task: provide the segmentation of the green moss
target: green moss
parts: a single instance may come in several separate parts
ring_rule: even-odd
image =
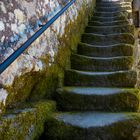
[[[139,125],[139,120],[138,118],[137,120],[138,116],[137,114],[135,117],[134,115],[134,118],[129,120],[123,121],[118,122],[120,123],[116,123],[110,127],[109,126],[105,128],[104,127],[104,131],[106,131],[106,133],[109,132],[111,137],[113,138],[111,139],[118,140],[122,140],[120,139],[127,140],[135,140],[139,137],[134,135],[134,134],[137,130],[136,126],[137,126],[138,123]],[[129,116],[132,114],[130,113],[131,114],[125,114]]]
[[[127,56],[129,57],[119,57],[107,59],[102,59],[102,58],[100,59],[88,57],[86,57],[79,55],[72,55],[71,60],[71,65],[72,69],[80,70],[91,71],[109,71],[126,70],[131,69],[133,64],[133,57]]]
[[[111,18],[106,17],[106,18],[98,16],[94,16],[90,19],[93,21],[105,22],[109,22],[111,19],[112,23],[114,21],[123,20],[127,19],[123,16],[115,16]]]
[[[65,73],[65,85],[68,86],[87,86],[108,87],[134,87],[136,83],[137,78],[137,74],[136,71],[122,71],[118,72],[104,73],[99,73],[99,74],[87,72],[82,72],[75,70],[67,70]]]
[[[132,25],[123,25],[119,26],[106,26],[108,27],[104,26],[87,26],[86,29],[86,33],[94,33],[107,34],[122,33],[129,33],[134,34],[134,26]]]
[[[105,57],[109,56],[107,57],[122,56],[132,56],[133,54],[133,48],[134,46],[126,44],[115,45],[108,47],[104,46],[106,47],[102,48],[94,46],[91,47],[90,45],[87,45],[83,43],[80,43],[78,47],[78,50],[79,54],[83,54],[89,56],[96,56],[100,57],[99,56]]]
[[[127,33],[116,34],[104,35],[92,34],[87,33],[83,34],[82,38],[82,42],[90,44],[99,45],[110,45],[122,43],[127,44],[134,45],[135,41],[133,34]],[[109,40],[107,42],[103,41],[105,40]]]
[[[116,16],[117,17],[124,17],[128,18],[132,16],[133,15],[127,12],[123,11],[123,12],[110,13],[102,12],[104,13],[100,12],[96,13],[95,16],[108,17]],[[103,5],[104,5],[104,4],[103,3]]]
[[[51,101],[43,101],[41,102],[35,103],[34,105],[28,106],[28,108],[18,110],[14,110],[5,115],[1,117],[0,124],[0,140],[23,140],[28,139],[33,140],[38,138],[42,133],[44,129],[44,123],[46,120],[46,118],[50,117],[52,113],[55,109],[55,103]],[[12,112],[14,113],[11,113]]]
[[[45,126],[46,131],[45,132],[44,139],[47,138],[49,140],[72,140],[70,139],[77,140],[83,140],[85,139],[84,134],[86,133],[84,133],[85,131],[80,128],[76,127],[75,128],[69,125],[65,125],[64,123],[59,121],[56,119],[57,115],[55,113],[54,116],[49,118],[47,121],[46,125]]]
[[[59,109],[66,111],[89,111],[87,110],[92,111],[90,110],[96,111],[94,110],[103,111],[109,111],[113,112],[122,111],[138,111],[140,110],[139,103],[140,97],[139,99],[140,93],[138,89],[120,89],[120,91],[119,92],[115,94],[101,95],[93,94],[89,95],[85,93],[86,94],[79,94],[73,93],[73,89],[76,89],[73,87],[66,87],[68,88],[59,89],[58,91],[58,95],[56,95],[57,104]],[[81,87],[81,91],[83,90]],[[95,89],[94,89],[95,91],[97,90]]]
[[[40,78],[41,73],[39,72],[29,72],[31,73],[27,73],[19,77],[15,78],[13,85],[9,87],[6,87],[7,91],[8,89],[9,95],[7,101],[7,103],[6,103],[8,107],[15,106],[16,106],[18,102],[23,103],[27,98],[30,94],[34,87],[37,83],[37,82]]]
[[[70,139],[77,140],[85,140],[85,138],[88,139],[100,139],[98,138],[105,140],[103,139],[116,140],[134,140],[138,138],[139,137],[138,133],[137,136],[134,136],[134,133],[140,129],[136,127],[140,122],[139,114],[125,113],[124,114],[124,119],[120,120],[116,120],[115,123],[108,124],[103,126],[101,125],[100,127],[100,125],[96,127],[85,127],[78,125],[80,126],[73,125],[64,121],[63,119],[63,122],[57,119],[57,115],[52,118],[49,119],[49,123],[46,124],[46,130],[49,130],[47,131],[46,132],[46,138],[43,139],[56,140],[72,140]],[[61,116],[63,114],[59,114],[58,117],[59,115]]]

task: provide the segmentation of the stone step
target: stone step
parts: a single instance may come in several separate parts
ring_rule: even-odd
[[[0,140],[38,140],[39,137],[43,132],[44,123],[46,122],[46,118],[48,118],[55,110],[55,102],[47,100],[45,101],[33,102],[27,103],[26,101],[26,105],[24,102],[20,108],[16,106],[14,109],[6,109],[6,113],[0,116]]]
[[[129,25],[124,25],[110,26],[88,26],[85,28],[85,32],[88,33],[95,33],[100,34],[98,33],[102,34],[106,34],[121,33],[130,33],[134,34],[134,27],[135,26],[131,25],[127,24]]]
[[[134,0],[98,0],[96,3],[96,4],[101,3],[119,3],[117,4],[124,3],[130,3]]]
[[[126,25],[126,26],[130,23],[128,21],[124,20],[120,20],[111,22],[110,21],[106,22],[102,21],[104,22],[94,21],[89,21],[88,24],[90,26],[111,26],[122,25]]]
[[[105,22],[111,22],[121,20],[127,20],[126,17],[122,16],[116,16],[110,17],[98,16],[94,16],[89,20],[92,21]]]
[[[127,113],[129,112],[119,113],[99,112],[80,112],[72,113],[74,112],[69,112],[67,113],[59,113],[55,114],[53,118],[49,120],[50,122],[46,124],[46,135],[47,139],[54,140],[134,140],[138,140],[139,134],[140,128],[139,130],[140,118],[140,114],[138,113]]]
[[[98,72],[107,71],[112,71],[127,70],[131,69],[133,65],[133,57],[131,56],[127,56],[111,57],[90,57],[82,55],[74,54],[71,57],[71,68],[73,69],[85,71],[94,71]]]
[[[95,8],[95,12],[97,10],[97,11],[101,11],[99,10],[96,9],[106,9],[108,8],[109,13],[111,10],[113,12],[121,10],[127,11],[128,10],[132,10],[132,5],[128,4],[124,4],[120,5],[119,3],[119,5],[115,4],[117,5],[113,4],[107,5],[108,6],[101,4],[99,5],[98,3]]]
[[[106,72],[93,72],[81,71],[70,69],[65,71],[65,79],[64,77],[65,86],[88,86],[105,87],[134,87],[136,83],[137,79],[137,74],[136,72],[132,70],[126,71]]]
[[[59,108],[64,111],[92,111],[109,111],[113,112],[120,111],[138,111],[139,109],[139,91],[138,89],[120,88],[108,88],[98,87],[100,88],[92,87],[65,87],[58,89],[57,92],[58,93],[56,97],[57,103],[58,108]]]
[[[96,3],[96,4],[101,3],[105,3],[103,4],[108,3],[119,3],[117,4],[124,3],[130,3],[134,0],[113,0],[111,1],[107,0],[109,1],[105,0],[107,1],[103,0],[98,0]]]
[[[121,11],[119,12],[124,11],[132,11],[132,7],[128,6],[124,7],[111,7],[105,6],[107,7],[103,6],[105,7],[96,7],[95,11],[106,12],[116,12]]]
[[[91,33],[84,33],[82,36],[82,42],[85,43],[91,44],[94,45],[111,45],[121,43],[129,44],[133,45],[135,42],[134,36],[132,34],[126,33],[117,33],[106,35],[97,34]]]
[[[131,4],[133,0],[125,0],[111,1],[98,1],[100,0],[96,1],[96,5],[101,4],[107,5],[112,4]]]
[[[132,2],[123,2],[125,1],[119,2],[98,2],[97,0],[96,5],[97,6],[107,6],[105,7],[109,6],[107,7],[116,6],[128,6],[126,5],[131,6],[132,6]]]
[[[78,54],[89,56],[94,57],[108,57],[123,56],[132,56],[133,54],[133,46],[128,44],[117,44],[105,46],[90,45],[90,44],[83,43],[79,43],[78,45],[78,49],[77,50]]]
[[[129,7],[127,6],[131,7],[133,5],[129,2],[116,3],[112,2],[114,3],[98,3],[97,2],[96,7],[105,7],[103,6],[108,7]]]
[[[108,17],[121,16],[127,16],[129,14],[126,12],[118,12],[120,11],[116,12],[99,12],[95,11],[94,14],[94,16],[97,16]]]

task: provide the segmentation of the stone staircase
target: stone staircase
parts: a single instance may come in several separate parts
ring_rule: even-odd
[[[135,41],[134,36],[134,27],[129,23],[128,19],[129,11],[131,11],[131,2],[105,2],[97,1],[96,10],[93,17],[91,18],[78,46],[77,54],[72,54],[71,59],[71,69],[65,71],[64,87],[57,90],[57,105],[60,112],[55,114],[53,118],[51,118],[46,125],[46,134],[43,136],[51,140],[140,140],[140,114],[138,113],[139,109],[139,90],[135,88],[135,86],[137,79],[137,75],[136,71],[132,69],[133,65],[133,50]]]

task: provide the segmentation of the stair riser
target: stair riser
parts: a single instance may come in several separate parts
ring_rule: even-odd
[[[133,135],[137,129],[136,127],[139,123],[139,120],[132,120],[120,121],[111,125],[106,126],[102,127],[86,128],[82,128],[70,125],[56,119],[50,119],[48,124],[46,124],[46,139],[53,140],[90,140],[136,140],[138,137],[137,138]]]
[[[125,7],[121,8],[123,7],[119,8],[117,8],[113,7],[115,8],[103,7],[96,7],[96,11],[105,12],[117,12],[128,11],[132,11],[132,8],[130,7]]]
[[[105,74],[95,75],[79,73],[74,71],[66,71],[65,74],[65,85],[68,86],[88,86],[105,87],[134,87],[136,83],[137,77],[137,76],[136,72],[132,71],[128,72],[117,73],[113,74]]]
[[[127,16],[128,14],[129,13],[119,12],[111,12],[113,13],[109,12],[94,12],[94,16],[98,16],[101,17],[99,16],[104,17],[110,17],[119,16],[117,17],[123,16]]]
[[[75,55],[72,55],[71,60],[71,68],[73,69],[87,71],[113,71],[124,70],[128,70],[132,68],[133,64],[133,58],[131,57],[116,59],[107,60],[91,59],[86,58]]]
[[[107,26],[109,27],[102,27],[94,26],[96,27],[92,26],[87,26],[85,30],[86,33],[97,33],[106,34],[121,33],[130,33],[134,34],[134,28],[135,27],[131,26],[127,25],[129,26],[125,26],[111,27]]]
[[[78,47],[78,54],[89,56],[94,57],[108,57],[123,56],[132,56],[133,54],[133,47],[128,45],[118,45],[110,47],[96,47],[88,46],[83,44],[79,44]]]
[[[115,4],[126,3],[130,3],[134,0],[124,0],[112,1],[107,1],[99,0],[95,3],[97,4],[101,4],[100,3],[104,4],[117,3]]]
[[[133,0],[124,0],[120,1],[112,1],[114,2],[108,1],[96,1],[96,5],[101,5],[99,4],[105,5],[107,5],[105,6],[113,4],[118,5],[122,4],[127,5],[131,4]]]
[[[124,111],[138,111],[139,107],[139,100],[135,95],[128,92],[127,93],[123,93],[111,95],[100,95],[102,96],[94,95],[82,95],[78,94],[70,93],[63,91],[59,91],[57,96],[56,99],[58,104],[58,108],[61,110],[66,111],[107,111],[111,112]]]
[[[107,6],[118,5],[131,5],[132,1],[130,2],[131,1],[127,1],[125,2],[123,1],[119,2],[121,1],[117,2],[109,2],[105,1],[107,2],[103,1],[105,2],[101,1],[103,2],[97,1],[96,4],[96,6],[101,5]]]
[[[121,20],[126,20],[124,16],[108,17],[94,16],[94,17],[90,19],[90,21],[94,21],[103,22],[111,22]]]
[[[94,21],[94,22],[89,21],[88,25],[91,26],[111,26],[122,25],[126,25],[127,26],[129,24],[128,21],[124,20],[119,20],[121,21],[109,22],[98,22]]]
[[[118,3],[120,4],[116,3],[109,3],[111,4],[107,3],[98,3],[97,2],[96,7],[111,7],[109,8],[117,7],[131,7],[132,6],[131,3]]]
[[[50,118],[48,122],[47,120],[47,123],[45,127],[45,131],[46,133],[45,132],[43,139],[41,140],[85,140],[85,130],[81,128],[77,127],[73,127],[69,125],[66,125],[62,122],[61,122],[54,118],[51,118],[51,120]]]
[[[85,43],[91,44],[94,45],[111,45],[120,43],[131,44],[133,45],[135,41],[134,37],[130,34],[118,34],[106,35],[102,35],[90,34],[86,33],[88,34],[83,34],[82,38],[82,42]]]
[[[99,0],[95,3],[99,4],[97,3],[119,3],[126,2],[124,3],[131,2],[133,1],[131,0],[115,0],[117,1],[113,0],[115,1],[109,1]]]

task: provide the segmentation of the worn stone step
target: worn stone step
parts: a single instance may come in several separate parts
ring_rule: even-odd
[[[105,22],[111,22],[121,20],[127,20],[126,17],[122,16],[114,16],[110,17],[98,16],[94,16],[89,20],[92,21]]]
[[[97,111],[110,111],[114,112],[119,111],[138,111],[139,109],[139,91],[138,89],[120,88],[108,88],[98,87],[100,88],[92,87],[64,87],[57,90],[56,101],[57,99],[57,105],[60,110],[67,111],[92,111],[90,110]]]
[[[137,79],[137,74],[136,72],[132,70],[126,71],[106,72],[91,72],[81,71],[70,69],[65,71],[65,79],[64,77],[65,86],[89,86],[106,87],[134,87],[136,83]]]
[[[49,119],[49,123],[46,124],[46,138],[52,140],[57,140],[55,139],[62,140],[134,140],[138,140],[140,128],[138,127],[140,123],[140,114],[138,113],[127,113],[129,112],[119,113],[99,112],[80,112],[72,113],[74,112],[70,112],[68,113],[60,113],[56,114],[51,118],[53,119]]]
[[[128,21],[124,20],[117,20],[119,21],[115,21],[109,22],[111,21],[106,22],[94,21],[89,21],[88,24],[90,26],[110,26],[123,25],[127,25],[130,23]]]
[[[121,43],[129,44],[133,45],[135,42],[134,36],[132,34],[128,33],[117,33],[106,35],[97,34],[91,33],[84,33],[82,36],[82,42],[85,43],[86,43],[94,45],[111,45]]]
[[[95,7],[95,11],[106,11],[106,8],[108,12],[122,11],[132,10],[132,6],[130,5],[112,5],[108,6],[104,5],[98,5]]]
[[[95,33],[100,34],[98,33],[102,34],[106,34],[121,33],[130,33],[134,34],[134,27],[135,26],[131,25],[127,24],[129,25],[123,25],[109,26],[88,26],[85,28],[85,32],[88,33]]]
[[[104,6],[108,7],[106,6],[111,7],[124,7],[128,6],[131,7],[132,5],[132,3],[130,2],[118,2],[120,3],[112,2],[113,3],[110,2],[106,3],[102,2],[98,3],[97,1],[96,7],[104,7]]]
[[[48,118],[55,110],[55,102],[47,100],[45,101],[33,102],[27,103],[27,101],[25,105],[25,103],[19,108],[20,107],[16,107],[13,109],[7,109],[5,114],[2,114],[0,117],[0,140],[38,140],[39,136],[43,133],[44,127],[44,123],[46,122],[46,118]]]
[[[108,57],[123,56],[132,56],[133,54],[133,45],[125,44],[118,44],[103,46],[92,45],[84,43],[80,43],[78,44],[78,48],[77,50],[78,54],[89,56],[94,57]]]
[[[131,56],[127,56],[111,57],[90,57],[82,55],[74,54],[71,57],[71,68],[73,69],[87,71],[97,71],[101,72],[104,71],[113,71],[124,70],[128,70],[132,68],[133,64],[133,57]]]
[[[96,5],[101,4],[107,5],[112,4],[131,4],[133,0],[125,0],[111,1],[102,1],[98,0],[97,2],[96,0]]]
[[[111,1],[107,0],[109,1],[105,0],[107,1],[103,0],[99,0],[95,3],[98,4],[103,3],[103,4],[107,3],[105,4],[114,3],[118,4],[117,3],[119,4],[122,3],[130,3],[134,0],[116,0],[112,1],[114,0]]]
[[[132,7],[128,6],[122,7],[111,7],[105,6],[107,7],[103,6],[105,7],[96,7],[95,11],[106,12],[116,12],[121,11],[119,12],[124,11],[132,11]]]
[[[108,1],[96,1],[96,5],[102,5],[106,6],[119,5],[131,5],[132,4],[132,0],[130,1],[112,1],[114,2]]]
[[[114,2],[108,1],[110,2],[106,1],[102,1],[102,2],[97,1],[96,4],[96,6],[107,6],[105,7],[109,6],[107,7],[117,6],[121,6],[119,7],[124,6],[132,6],[132,2],[128,2],[127,0],[127,2],[121,1],[115,1],[117,2],[113,1]]]
[[[118,12],[120,11],[116,12],[99,12],[95,11],[94,14],[94,16],[110,17],[119,16],[123,16],[127,17],[128,13],[126,12]]]

